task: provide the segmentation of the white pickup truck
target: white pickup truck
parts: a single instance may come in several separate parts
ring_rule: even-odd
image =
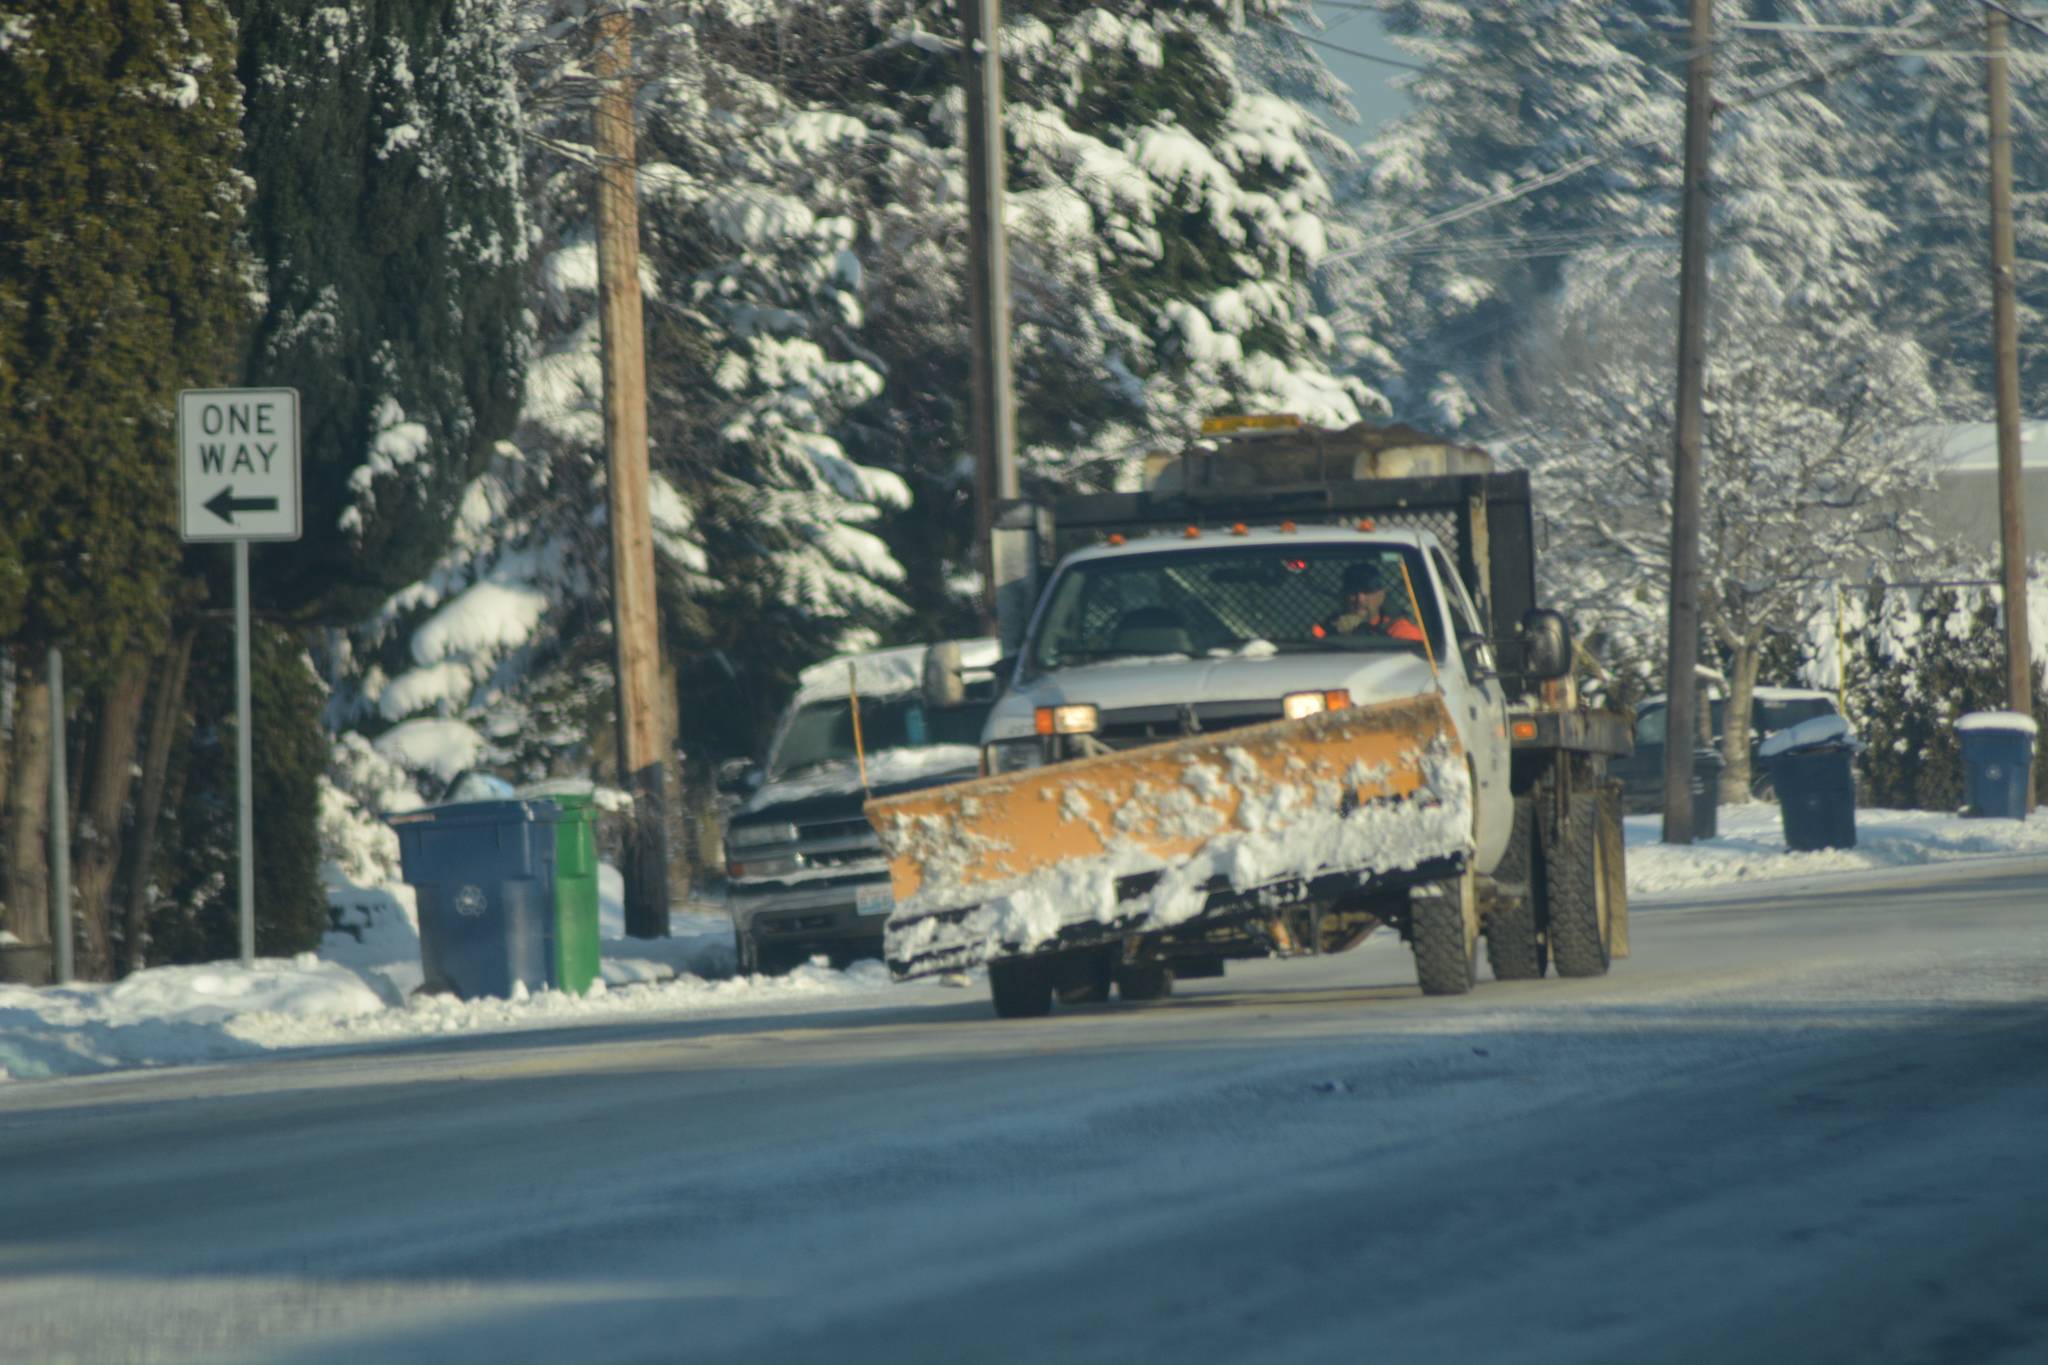
[[[1387,923],[1411,941],[1425,992],[1469,990],[1483,937],[1496,977],[1596,974],[1626,948],[1619,809],[1604,763],[1628,748],[1622,718],[1578,705],[1564,620],[1533,604],[1533,547],[1526,475],[1494,472],[1485,453],[1364,425],[1340,433],[1291,428],[1205,444],[1158,470],[1146,492],[1067,498],[1036,522],[1055,563],[982,735],[984,779],[868,804],[893,868],[886,956],[900,977],[987,963],[999,1015],[1043,1014],[1053,999],[1159,998],[1177,976],[1218,975],[1229,957],[1340,951]]]

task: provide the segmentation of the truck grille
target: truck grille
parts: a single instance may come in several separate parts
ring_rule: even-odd
[[[1219,731],[1283,719],[1279,700],[1270,701],[1201,703],[1188,707],[1163,706],[1120,709],[1102,712],[1095,738],[1112,749],[1133,748],[1177,738],[1193,733]]]
[[[880,856],[879,847],[858,848],[806,853],[801,856],[805,867],[815,869],[874,864]]]
[[[802,824],[798,828],[799,843],[807,843],[863,838],[873,840],[874,834],[873,829],[864,817]]]

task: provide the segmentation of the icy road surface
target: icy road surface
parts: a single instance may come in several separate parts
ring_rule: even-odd
[[[1421,1000],[1401,945],[1382,936],[1337,959],[1238,968],[1159,1007],[1070,1009],[1046,1021],[998,1023],[979,994],[794,1017],[729,1017],[463,1039],[218,1067],[17,1083],[0,1091],[0,1359],[15,1361],[1017,1361],[2012,1362],[2048,1359],[2048,1164],[2048,861],[1881,872],[1638,908],[1633,959],[1599,982],[1484,983],[1470,998]]]

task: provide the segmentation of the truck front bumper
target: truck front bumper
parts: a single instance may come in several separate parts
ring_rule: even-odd
[[[745,956],[749,939],[756,948],[820,951],[839,956],[881,956],[883,932],[891,904],[887,876],[854,881],[835,881],[815,886],[772,884],[749,890],[744,883],[731,887],[727,907]]]

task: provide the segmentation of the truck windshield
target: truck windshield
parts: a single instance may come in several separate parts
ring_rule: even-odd
[[[861,699],[860,708],[862,745],[868,755],[894,749],[913,749],[939,745],[976,745],[990,706],[988,702],[945,708],[928,708],[919,695]],[[780,778],[820,764],[855,760],[852,714],[848,700],[844,697],[805,704],[790,718],[769,766],[769,777]]]
[[[1413,546],[1364,542],[1338,545],[1222,545],[1085,561],[1065,567],[1053,584],[1024,656],[1027,674],[1108,659],[1181,655],[1196,657],[1331,650],[1422,652],[1417,617],[1439,656],[1443,650],[1441,619],[1421,553]]]

